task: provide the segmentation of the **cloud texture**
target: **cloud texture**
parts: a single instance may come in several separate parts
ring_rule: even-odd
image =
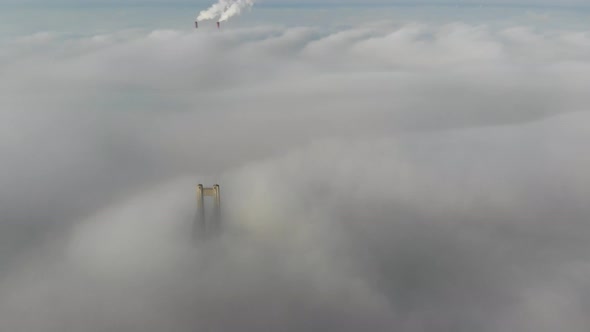
[[[459,23],[440,25],[381,23],[345,29],[259,27],[224,31],[124,31],[88,37],[69,37],[46,32],[11,40],[0,48],[0,157],[0,329],[15,332],[114,331],[464,331],[583,332],[590,323],[590,275],[589,172],[590,36],[587,31],[538,30],[519,26],[500,29]],[[189,237],[194,210],[194,186],[199,183],[221,183],[226,226],[222,237],[194,247]]]

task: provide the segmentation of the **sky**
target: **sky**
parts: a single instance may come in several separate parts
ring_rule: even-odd
[[[501,332],[585,332],[590,324],[590,222],[589,194],[590,84],[590,14],[585,9],[541,6],[559,4],[532,0],[524,6],[404,5],[378,6],[288,5],[268,0],[229,20],[218,31],[212,22],[203,22],[196,31],[193,18],[211,3],[138,5],[139,1],[94,5],[80,1],[62,5],[40,1],[8,6],[0,14],[0,330],[15,332],[162,332],[294,331]],[[221,185],[223,234],[195,244],[191,236],[196,209],[195,190],[198,183]]]
[[[267,0],[263,1],[258,1],[263,5],[269,6],[278,5],[288,5],[292,6],[311,5],[354,5],[359,6],[382,5],[481,5],[479,4],[490,5],[518,6],[535,5],[552,6],[556,7],[578,5],[588,5],[586,1],[582,0],[492,0],[395,0],[371,0],[367,1],[351,0],[324,0],[314,1],[306,0],[302,1],[290,0]],[[18,1],[12,0],[2,0],[0,3],[14,4],[12,3],[53,5],[60,4],[80,5],[95,4],[105,4],[122,6],[129,5],[161,4],[176,5],[183,4],[206,5],[211,3],[205,0],[196,0],[192,1],[184,0],[123,0],[119,1],[105,0],[25,0]]]

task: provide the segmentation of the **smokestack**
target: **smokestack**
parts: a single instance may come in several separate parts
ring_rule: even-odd
[[[218,20],[217,24],[218,30],[220,27],[220,23]]]
[[[198,21],[195,21],[195,28],[198,29]]]

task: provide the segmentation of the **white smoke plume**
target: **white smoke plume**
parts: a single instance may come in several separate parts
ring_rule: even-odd
[[[214,4],[206,10],[200,12],[197,18],[197,21],[205,20],[209,20],[217,18],[219,22],[226,21],[232,17],[240,14],[242,10],[248,7],[253,7],[254,1],[252,0],[218,0],[218,2]]]
[[[240,14],[242,10],[248,7],[252,7],[254,3],[253,2],[252,0],[240,0],[231,4],[222,14],[219,20],[221,22],[228,20],[229,18]]]

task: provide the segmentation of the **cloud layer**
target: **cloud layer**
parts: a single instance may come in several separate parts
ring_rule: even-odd
[[[587,31],[540,30],[517,26],[499,29],[458,23],[441,25],[377,23],[344,29],[258,27],[223,31],[123,31],[90,37],[73,38],[47,32],[11,40],[0,48],[0,156],[0,265],[9,267],[0,270],[0,328],[12,331],[250,331],[254,330],[307,331],[584,331],[590,306],[588,198],[589,137],[590,36]],[[221,183],[226,227],[222,237],[194,247],[189,237],[194,210],[194,184]]]

